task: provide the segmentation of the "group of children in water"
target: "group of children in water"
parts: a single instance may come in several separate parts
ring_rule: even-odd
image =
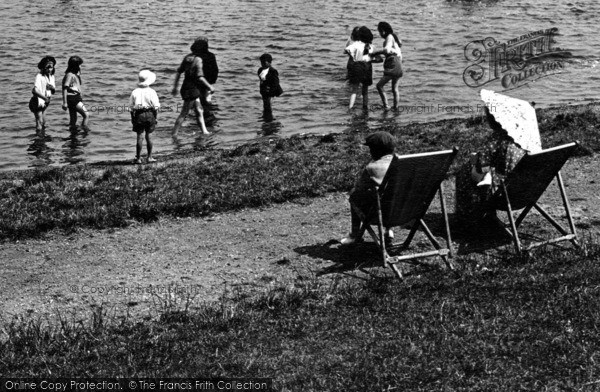
[[[40,71],[36,76],[32,93],[33,95],[29,102],[29,109],[34,113],[36,121],[36,131],[39,133],[45,129],[45,112],[51,100],[52,94],[56,93],[55,73],[56,59],[51,56],[44,56],[37,65]],[[62,108],[69,111],[70,121],[70,127],[76,127],[77,113],[83,117],[82,128],[87,129],[89,117],[81,98],[81,81],[80,70],[83,60],[78,56],[71,56],[68,61],[68,66],[62,81]]]
[[[372,63],[383,62],[383,76],[376,86],[385,110],[390,109],[383,87],[390,81],[392,82],[393,102],[393,108],[397,110],[399,102],[399,80],[403,76],[401,48],[402,44],[389,23],[380,21],[377,28],[380,35],[384,40],[383,49],[375,52],[372,45],[373,39],[373,34],[367,26],[355,27],[346,45],[345,52],[349,57],[347,65],[348,76],[347,77],[352,88],[350,99],[349,108],[353,108],[360,86],[362,86],[363,108],[368,109],[368,87],[373,84],[372,73]]]
[[[385,110],[389,108],[383,88],[391,79],[394,99],[393,107],[397,108],[399,99],[398,82],[402,74],[400,41],[388,23],[380,22],[377,29],[384,40],[384,49],[375,52],[372,46],[373,36],[370,30],[364,26],[355,28],[346,46],[345,52],[349,57],[347,68],[349,82],[352,87],[352,94],[350,98],[350,109],[354,104],[359,87],[362,84],[363,106],[368,107],[368,88],[372,83],[372,62],[384,62],[384,75],[377,84],[377,88],[383,102]],[[194,109],[196,121],[203,134],[210,134],[205,125],[205,113],[209,115],[211,99],[219,71],[215,55],[208,50],[208,40],[204,37],[198,37],[191,46],[191,53],[185,56],[177,71],[172,94],[177,95],[179,80],[184,76],[183,82],[179,91],[184,102],[172,132],[176,136],[190,109]],[[149,70],[143,69],[138,74],[138,87],[132,91],[129,103],[133,131],[137,134],[135,163],[141,163],[142,144],[145,136],[147,151],[147,162],[151,163],[156,161],[152,154],[153,147],[151,135],[155,128],[160,104],[157,93],[150,86],[156,79],[156,75]],[[69,129],[77,129],[77,114],[82,117],[81,129],[88,130],[89,114],[82,100],[81,66],[84,61],[78,56],[71,56],[62,83],[62,108],[69,111]],[[39,72],[36,76],[29,108],[35,115],[37,132],[41,134],[45,128],[45,112],[50,103],[52,95],[56,92],[55,73],[56,59],[51,56],[45,56],[38,64]],[[273,60],[271,54],[265,53],[260,58],[261,66],[256,73],[259,79],[259,89],[263,102],[263,115],[266,121],[273,120],[272,114],[271,99],[284,93],[280,85],[278,71],[271,66]]]

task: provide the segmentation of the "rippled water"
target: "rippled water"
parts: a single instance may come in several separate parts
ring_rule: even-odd
[[[163,106],[173,110],[161,112],[155,137],[155,151],[159,156],[176,150],[204,148],[208,146],[229,146],[268,135],[289,136],[294,134],[341,132],[360,127],[375,129],[387,123],[424,122],[473,114],[441,107],[456,106],[477,108],[479,89],[466,86],[462,72],[470,63],[465,59],[464,48],[470,41],[492,37],[503,43],[533,31],[558,27],[557,46],[572,53],[561,73],[546,77],[511,91],[510,95],[536,102],[539,107],[599,100],[600,76],[597,65],[600,58],[600,44],[595,27],[600,15],[600,5],[594,1],[471,1],[417,0],[379,2],[330,0],[324,1],[206,0],[92,1],[52,0],[44,2],[8,0],[0,5],[0,77],[2,109],[0,115],[0,170],[132,158],[134,154],[134,135],[130,130],[129,114],[122,112],[141,68],[149,68],[158,74],[156,88]],[[367,25],[375,31],[379,20],[388,21],[402,40],[405,74],[401,82],[401,113],[384,113],[374,86],[370,93],[371,110],[364,115],[359,97],[355,111],[347,111],[349,91],[345,83],[344,43],[354,25]],[[217,56],[221,71],[214,98],[217,119],[209,128],[215,134],[207,139],[190,133],[196,128],[194,121],[188,121],[178,141],[169,136],[181,99],[170,94],[176,69],[196,35],[209,36],[211,49]],[[57,58],[57,83],[62,79],[68,57],[77,54],[84,59],[82,73],[84,102],[91,112],[90,133],[70,133],[67,128],[69,115],[60,108],[60,97],[56,95],[47,112],[47,137],[36,137],[34,116],[27,108],[39,59],[47,53]],[[273,102],[275,121],[266,124],[261,118],[262,104],[258,91],[258,57],[264,52],[271,52],[286,94]],[[505,90],[498,82],[484,86],[499,91]],[[375,81],[381,76],[381,65],[375,65]],[[379,48],[383,40],[376,38],[375,43]]]

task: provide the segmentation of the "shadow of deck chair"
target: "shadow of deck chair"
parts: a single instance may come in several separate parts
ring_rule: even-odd
[[[447,267],[452,268],[447,258],[452,256],[450,231],[442,184],[458,150],[456,148],[452,150],[399,156],[395,155],[382,182],[381,186],[375,189],[376,197],[376,205],[366,214],[351,202],[351,206],[361,219],[360,237],[367,230],[381,251],[381,263],[390,267],[398,277],[402,279],[402,275],[396,264],[414,259],[440,256],[445,262]],[[397,256],[390,256],[384,239],[384,228],[411,225],[411,228],[400,250],[404,251],[408,248],[418,229],[422,229],[435,249],[431,251]],[[435,196],[439,192],[447,245],[442,247],[423,220]],[[377,233],[373,230],[372,225],[377,225]]]
[[[492,205],[496,210],[507,211],[510,229],[503,225],[504,229],[512,239],[518,254],[546,244],[552,244],[563,241],[571,241],[575,246],[579,246],[567,196],[560,172],[562,167],[578,148],[578,143],[574,142],[552,148],[533,154],[528,154],[520,160],[517,165],[502,182],[499,189],[492,197]],[[556,228],[561,235],[544,241],[532,242],[524,247],[519,236],[518,229],[532,208],[536,209],[550,224]],[[557,181],[570,230],[565,229],[537,203],[555,177]],[[517,219],[514,219],[513,212],[522,209]]]

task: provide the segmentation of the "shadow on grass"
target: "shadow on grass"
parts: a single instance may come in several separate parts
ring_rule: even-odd
[[[344,246],[338,241],[332,239],[325,243],[300,247],[293,249],[296,253],[314,258],[333,262],[334,264],[323,268],[317,271],[317,276],[319,276],[336,273],[346,273],[357,270],[370,274],[370,270],[374,268],[381,267],[381,258],[374,242],[364,242],[352,245]]]
[[[387,274],[390,270],[384,267],[381,253],[368,233],[364,233],[364,242],[343,247],[338,240],[330,240],[325,243],[306,246],[293,249],[299,254],[309,256],[313,258],[331,261],[336,264],[325,267],[317,272],[317,276],[336,273],[347,273],[358,270],[366,274],[380,276],[382,272]],[[415,236],[407,248],[402,246],[413,224],[408,224],[402,227],[393,228],[395,239],[393,245],[387,248],[388,254],[392,256],[397,256],[428,251],[435,249],[425,234],[421,229],[417,230]],[[436,269],[443,264],[442,259],[437,257],[426,260],[416,261],[408,261],[401,264],[409,266],[401,272],[408,275]],[[446,246],[444,221],[441,213],[430,213],[426,218],[426,223],[434,236],[442,247]],[[376,232],[378,229],[373,227]]]

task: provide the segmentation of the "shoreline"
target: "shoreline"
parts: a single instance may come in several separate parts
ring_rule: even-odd
[[[189,150],[171,153],[163,155],[159,154],[157,155],[160,159],[154,166],[176,162],[177,160],[202,159],[203,156],[237,149],[246,146],[260,145],[266,143],[270,143],[274,140],[287,139],[297,137],[312,139],[316,139],[331,135],[334,137],[345,134],[344,132],[322,133],[301,133],[283,137],[279,135],[271,135],[245,141],[224,147],[213,147],[200,150]],[[82,166],[88,166],[96,168],[106,168],[118,166],[126,167],[133,166],[130,159],[124,160],[103,160],[92,162],[88,162],[55,166],[34,167],[19,169],[12,169],[0,171],[0,181],[14,178],[19,173],[24,174],[39,171],[58,169],[68,170]],[[440,127],[445,125],[450,126],[457,126],[457,124],[465,124],[481,120],[483,113],[477,112],[469,116],[421,122],[412,122],[404,125],[392,124],[393,128],[402,129],[428,128],[430,126]],[[600,102],[585,103],[553,106],[541,109],[535,109],[539,119],[541,115],[546,116],[551,115],[557,112],[573,112],[600,107]],[[382,126],[371,131],[386,127]]]
[[[273,205],[289,201],[320,196],[333,192],[347,192],[352,188],[356,175],[368,161],[368,155],[363,145],[364,137],[374,130],[364,127],[353,132],[318,135],[297,135],[248,143],[229,150],[218,149],[184,152],[172,155],[158,163],[141,165],[117,161],[0,173],[0,242],[31,238],[43,238],[46,234],[56,230],[68,233],[83,229],[102,229],[127,227],[133,224],[153,222],[163,217],[203,217],[218,213]],[[448,173],[451,178],[471,153],[478,151],[488,139],[489,128],[484,116],[466,119],[443,120],[432,123],[401,126],[394,124],[378,128],[389,132],[396,137],[396,152],[400,154],[422,153],[458,147],[458,153]],[[581,144],[576,156],[588,156],[600,151],[600,136],[597,131],[600,118],[599,105],[590,105],[541,110],[537,114],[543,148],[548,148],[578,140]]]

